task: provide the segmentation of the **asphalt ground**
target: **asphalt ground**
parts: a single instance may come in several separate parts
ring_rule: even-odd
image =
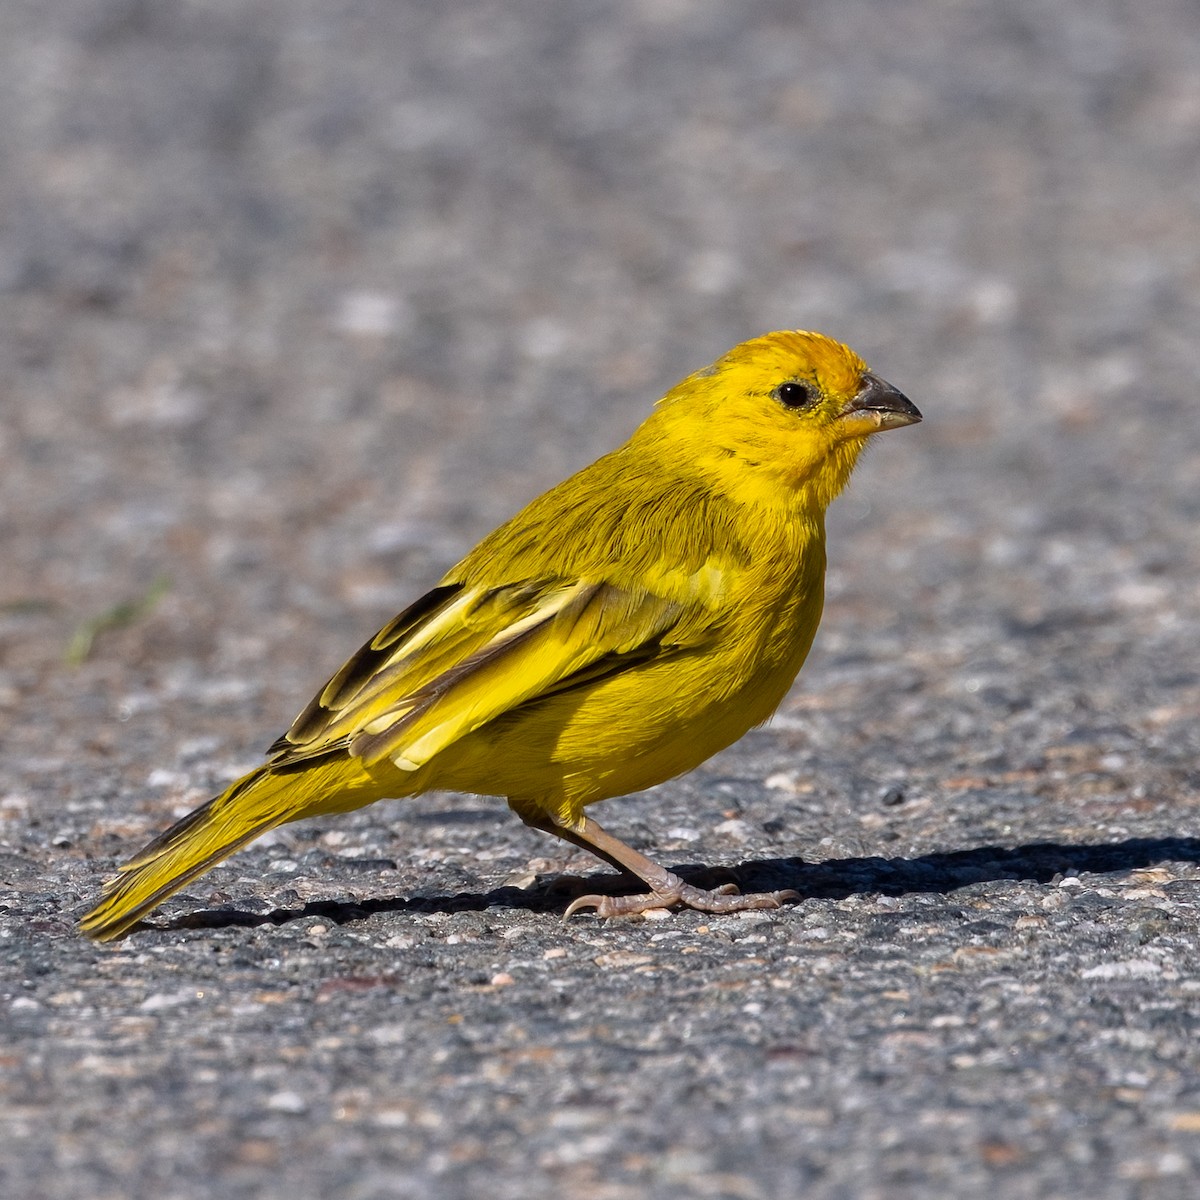
[[[13,0],[0,17],[0,1195],[27,1200],[248,1197],[879,1198],[1192,1198],[1200,1164],[1200,767],[1200,413],[1200,7],[1182,0],[636,3],[57,0]],[[448,794],[282,829],[203,878],[115,948],[88,945],[72,927],[116,861],[249,767],[347,653],[522,502],[623,439],[666,387],[746,337],[778,327],[817,328],[849,343],[923,409],[924,425],[881,438],[830,515],[828,611],[809,664],[775,721],[687,777],[600,807],[603,823],[664,863],[732,868],[746,887],[795,887],[800,902],[771,914],[562,921],[561,873],[604,879],[596,863],[522,827],[499,800]]]

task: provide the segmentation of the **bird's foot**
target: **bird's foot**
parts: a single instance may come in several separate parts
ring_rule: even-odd
[[[679,906],[717,914],[751,910],[778,909],[785,901],[800,899],[799,893],[791,889],[770,892],[742,894],[733,883],[709,890],[696,887],[674,877],[672,885],[662,890],[642,894],[613,896],[592,894],[577,897],[565,910],[564,921],[583,908],[593,908],[597,916],[604,918],[636,914]]]
[[[703,891],[710,888],[715,892],[723,894],[735,894],[739,891],[736,873],[726,866],[708,867],[686,868],[686,878],[691,882],[693,891]],[[591,892],[597,882],[594,875],[557,874],[546,879],[540,885],[545,894],[552,899],[573,900]],[[620,875],[611,877],[612,887],[616,889],[645,883],[635,875],[623,870]],[[603,883],[609,883],[609,878],[605,877]],[[671,879],[679,878],[672,872]],[[632,899],[642,899],[635,895]]]

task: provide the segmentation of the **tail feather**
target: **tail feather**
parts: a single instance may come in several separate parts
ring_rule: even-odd
[[[295,790],[296,779],[274,775],[268,767],[262,767],[248,774],[219,795],[177,822],[118,869],[117,875],[105,883],[100,901],[79,921],[80,931],[95,941],[118,939],[156,906],[235,851],[269,829],[307,814],[292,803],[283,802],[283,792]]]

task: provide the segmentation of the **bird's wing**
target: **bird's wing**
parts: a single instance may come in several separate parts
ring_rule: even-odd
[[[271,749],[273,768],[285,770],[331,753],[349,753],[370,763],[388,759],[404,770],[416,770],[452,742],[507,712],[553,694],[583,685],[695,642],[698,623],[684,619],[695,612],[696,600],[674,599],[605,582],[552,579],[490,588],[452,583],[435,589],[389,624],[359,650],[330,681]]]

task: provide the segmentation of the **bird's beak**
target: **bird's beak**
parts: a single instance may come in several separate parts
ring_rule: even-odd
[[[906,426],[921,421],[922,417],[915,405],[893,386],[870,372],[865,372],[862,377],[862,384],[857,394],[844,408],[838,418],[848,436],[862,436],[884,430]]]

